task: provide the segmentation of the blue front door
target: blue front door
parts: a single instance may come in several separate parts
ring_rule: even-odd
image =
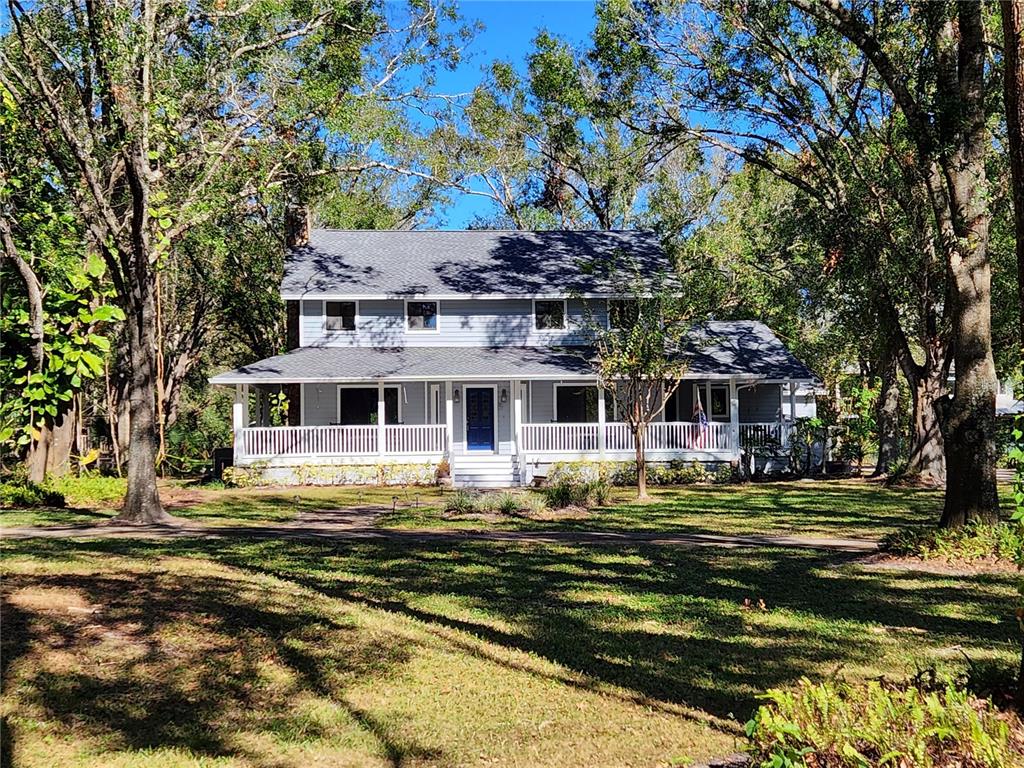
[[[466,430],[467,450],[494,450],[494,390],[490,388],[472,388],[466,387],[465,392]]]

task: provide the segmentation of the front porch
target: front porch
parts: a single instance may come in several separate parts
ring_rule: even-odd
[[[271,427],[271,395],[282,387],[268,384],[236,384],[234,412],[234,463],[238,466],[286,467],[403,464],[436,464],[447,458],[456,484],[471,484],[474,467],[493,484],[522,484],[546,472],[551,463],[571,461],[631,461],[636,455],[629,426],[618,418],[613,396],[591,380],[447,380],[441,381],[396,381],[315,383],[296,386],[301,424]],[[727,379],[684,380],[668,400],[659,419],[647,427],[644,452],[652,463],[677,460],[716,463],[738,461],[744,449],[773,447],[779,453],[786,451],[792,424],[799,415],[797,383]],[[703,425],[693,419],[697,402],[709,419]]]

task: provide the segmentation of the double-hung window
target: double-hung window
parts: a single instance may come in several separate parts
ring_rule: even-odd
[[[639,307],[636,299],[608,299],[608,312],[609,328],[614,330],[631,328],[637,322],[639,314]]]
[[[407,301],[406,306],[406,314],[407,330],[412,331],[438,331],[438,303],[434,301]]]
[[[534,324],[536,330],[563,330],[566,326],[566,304],[564,300],[535,300],[534,305]]]
[[[327,301],[325,312],[325,331],[356,331],[356,301]]]

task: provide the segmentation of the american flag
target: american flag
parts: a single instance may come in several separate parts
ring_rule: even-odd
[[[701,400],[699,387],[695,388],[696,396],[693,413],[692,421],[700,425],[695,447],[703,447],[703,439],[708,427],[708,419],[703,407]]]

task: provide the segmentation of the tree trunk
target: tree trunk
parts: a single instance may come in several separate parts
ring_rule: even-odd
[[[1024,349],[1024,93],[1024,51],[1024,0],[1000,0],[1003,33],[1004,83],[1004,94],[1010,167],[1015,225],[1015,235],[1018,284],[1019,326],[1019,343]]]
[[[155,310],[152,293],[148,291],[146,281],[142,280],[134,288],[133,306],[126,325],[130,363],[130,375],[128,395],[130,411],[130,434],[127,467],[127,492],[122,511],[115,519],[120,522],[143,524],[169,522],[175,520],[163,510],[158,494],[156,468],[158,445],[154,384],[155,378]]]
[[[645,452],[645,425],[634,427],[634,439],[636,456],[637,480],[637,498],[641,500],[645,500],[649,498],[647,491],[647,470]]]
[[[68,410],[64,412],[60,419],[50,430],[50,446],[47,457],[46,468],[47,474],[56,475],[65,475],[70,470],[72,450],[77,441],[78,410],[76,404],[77,396]]]
[[[38,436],[32,439],[25,461],[29,483],[41,484],[45,478],[50,444],[51,432],[49,426],[41,426],[38,431]]]
[[[908,474],[918,479],[922,484],[939,487],[945,483],[946,471],[944,442],[938,416],[937,401],[945,395],[944,369],[932,367],[918,372],[910,383],[913,400],[910,450],[908,460]]]
[[[891,344],[886,343],[881,366],[881,390],[877,406],[878,456],[873,476],[887,476],[899,454],[899,399],[900,391],[898,375],[898,360]]]
[[[965,255],[953,276],[955,388],[953,398],[940,401],[939,412],[946,452],[947,476],[945,503],[940,525],[944,527],[957,527],[973,522],[997,522],[999,506],[996,479],[996,425],[995,406],[997,380],[991,343],[990,266],[983,241]]]

